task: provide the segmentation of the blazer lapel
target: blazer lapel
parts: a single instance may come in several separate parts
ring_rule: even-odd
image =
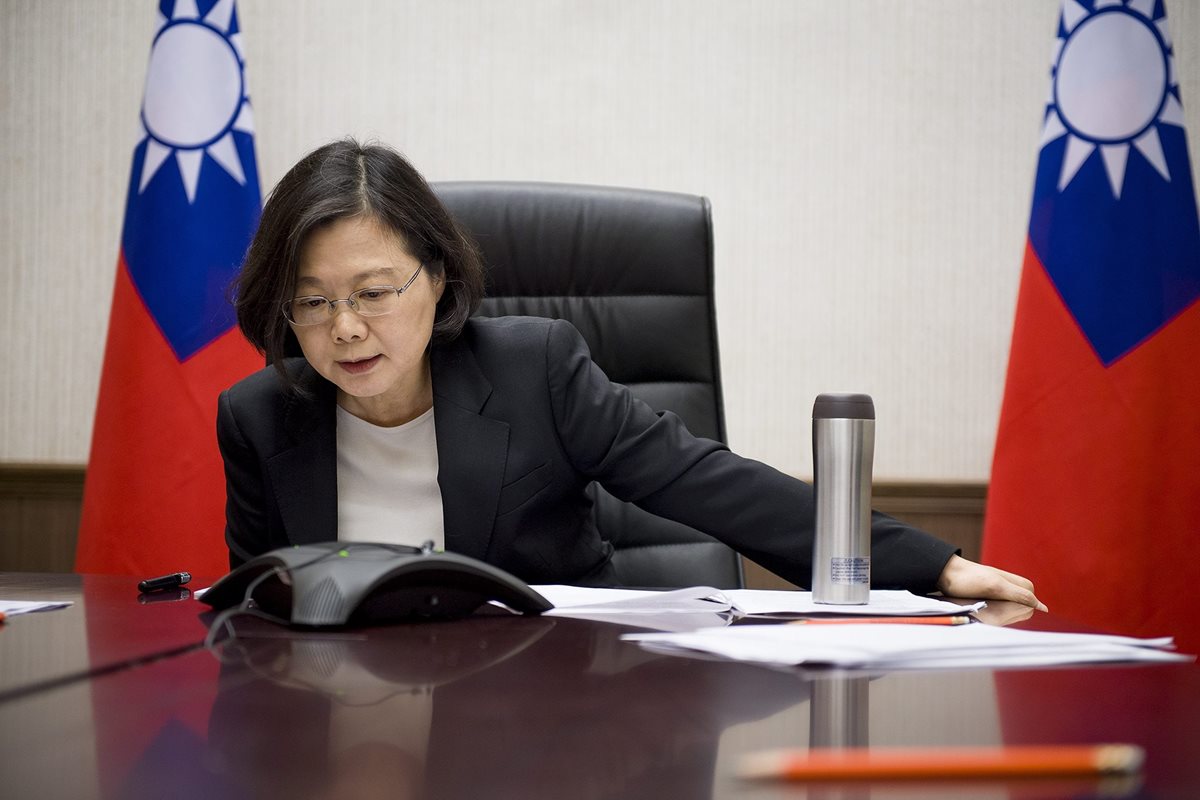
[[[275,455],[267,463],[284,527],[291,544],[303,544],[336,540],[338,535],[337,514],[336,401],[334,386],[321,378],[308,363],[304,363],[296,381],[308,396],[292,396],[285,411],[284,426],[294,446]]]
[[[488,552],[508,453],[509,427],[507,423],[483,417],[481,412],[492,391],[491,385],[480,369],[470,349],[461,337],[449,344],[433,347],[431,355],[431,371],[434,395],[435,427],[439,465],[438,480],[442,497],[446,550],[484,560]]]

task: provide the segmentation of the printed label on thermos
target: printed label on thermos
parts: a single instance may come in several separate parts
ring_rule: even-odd
[[[864,557],[849,558],[843,557],[831,557],[830,562],[830,576],[832,584],[841,585],[856,585],[869,584],[870,566],[870,557]]]

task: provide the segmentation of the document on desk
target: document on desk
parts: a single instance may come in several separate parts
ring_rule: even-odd
[[[601,610],[613,613],[637,614],[650,613],[708,611],[722,612],[732,610],[732,602],[722,591],[711,587],[694,587],[665,591],[581,587],[564,585],[537,585],[531,587],[549,601],[555,607],[546,614],[557,616],[571,616],[574,611]]]
[[[551,615],[570,616],[575,611],[600,609],[614,613],[640,614],[679,611],[728,611],[740,616],[798,616],[831,615],[894,616],[957,615],[983,608],[984,602],[962,605],[934,598],[919,596],[906,591],[871,590],[867,605],[834,605],[814,603],[811,592],[778,590],[722,590],[700,586],[669,591],[594,588],[558,585],[539,585],[531,587],[554,605]]]
[[[871,590],[867,605],[837,605],[814,603],[811,592],[805,591],[738,589],[723,592],[741,613],[748,616],[808,616],[823,615],[890,616],[960,615],[983,608],[986,602],[963,605],[931,597],[921,596],[902,590]]]
[[[682,631],[726,625],[738,615],[732,610],[729,600],[718,590],[706,586],[667,591],[591,588],[561,585],[531,586],[555,606],[543,615],[585,619],[661,631]]]
[[[966,606],[901,591],[874,590],[866,605],[836,606],[813,603],[811,592],[764,590],[720,590],[710,587],[693,587],[669,591],[593,588],[559,585],[540,585],[531,587],[556,606],[545,615],[578,618],[629,625],[663,631],[683,631],[712,626],[724,626],[734,619],[746,616],[792,617],[807,616],[906,616],[959,615],[985,606],[982,602]]]
[[[72,601],[34,601],[12,600],[0,600],[0,612],[9,617],[30,612],[53,610],[68,607],[73,604]]]
[[[1174,653],[1172,638],[1142,639],[1121,636],[1030,631],[974,623],[960,626],[895,625],[763,625],[699,630],[685,633],[625,634],[621,639],[636,642],[648,650],[676,655],[712,656],[778,667],[833,667],[851,670],[880,671],[943,669],[1039,667],[1085,663],[1189,661],[1194,657]]]

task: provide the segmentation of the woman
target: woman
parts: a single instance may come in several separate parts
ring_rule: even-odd
[[[657,414],[607,378],[591,360],[582,338],[567,322],[532,318],[471,319],[482,295],[483,271],[477,252],[411,164],[387,148],[342,141],[317,149],[294,166],[270,194],[238,284],[237,315],[243,334],[275,364],[221,394],[217,432],[227,475],[227,539],[232,564],[285,545],[337,539],[435,545],[488,561],[531,583],[612,583],[611,547],[596,534],[585,488],[594,479],[619,498],[702,530],[790,580],[806,586],[811,575],[811,487],[688,433],[675,414]],[[1009,600],[1041,608],[1026,579],[961,559],[949,544],[878,514],[873,521],[872,574],[874,585]],[[294,335],[305,358],[284,358],[290,336]]]

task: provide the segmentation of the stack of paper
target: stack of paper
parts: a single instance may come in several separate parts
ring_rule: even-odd
[[[1119,636],[1028,631],[974,623],[956,626],[855,624],[829,625],[786,624],[707,629],[684,633],[627,634],[621,638],[639,643],[645,648],[670,654],[714,656],[774,666],[833,667],[855,670],[883,671],[950,668],[1011,668],[1083,663],[1149,661],[1186,661],[1192,658],[1166,650],[1173,647],[1172,638],[1142,639]]]
[[[983,608],[987,604],[981,601],[967,606],[930,597],[920,596],[901,590],[870,590],[868,603],[864,605],[834,605],[815,603],[812,598],[812,592],[802,591],[760,590],[741,589],[724,592],[741,613],[748,616],[769,616],[774,617],[828,615],[897,616],[922,616],[959,615]]]
[[[729,598],[720,590],[709,587],[694,587],[669,591],[596,588],[561,585],[537,585],[531,587],[556,607],[547,614],[566,616],[570,610],[583,610],[600,609],[617,613],[655,613],[665,611],[728,611],[732,608]]]
[[[555,607],[543,615],[567,617],[620,624],[661,631],[681,631],[725,625],[739,615],[723,592],[709,587],[695,587],[671,591],[657,591],[576,587],[561,585],[532,586]]]
[[[13,600],[0,600],[0,611],[7,616],[13,616],[26,613],[59,609],[72,605],[72,601],[35,601]]]
[[[697,587],[668,591],[591,588],[557,585],[532,586],[556,607],[546,615],[589,619],[663,630],[690,630],[698,627],[723,625],[732,619],[747,616],[803,616],[826,615],[904,616],[949,615],[964,614],[984,606],[982,602],[966,606],[901,591],[871,591],[868,604],[852,606],[814,604],[811,592],[758,590],[718,590],[711,587]]]

